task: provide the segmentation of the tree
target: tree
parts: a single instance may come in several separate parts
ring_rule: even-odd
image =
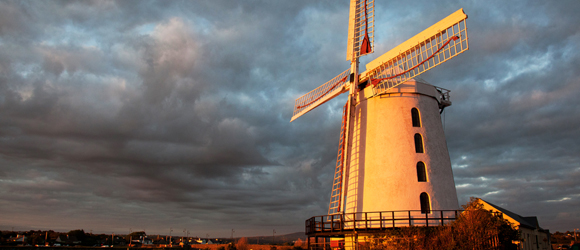
[[[436,227],[405,227],[388,230],[386,234],[378,236],[371,237],[369,244],[364,247],[371,250],[398,249],[452,249],[461,250],[508,249],[517,249],[511,242],[520,240],[519,232],[512,227],[512,225],[499,214],[484,209],[482,204],[472,197],[468,203],[462,207],[466,210],[460,214],[456,220],[448,225]]]
[[[137,232],[133,232],[127,235],[125,238],[126,241],[129,242],[132,240],[139,240],[146,237],[148,235],[143,231],[135,231]]]
[[[34,233],[34,231],[31,231],[31,232],[27,234],[25,242],[28,244],[33,246],[38,244],[42,244],[44,240],[44,238],[41,238],[39,235],[39,233]],[[41,241],[42,239],[42,243]]]
[[[482,204],[477,201],[477,198],[471,197],[470,201],[465,205],[461,206],[466,210],[451,224],[453,231],[453,237],[455,241],[460,242],[464,249],[484,249],[491,246],[502,248],[509,248],[513,241],[520,240],[519,232],[515,229],[512,226],[507,220],[503,219],[501,213],[494,213],[484,209]]]
[[[85,233],[83,229],[78,229],[76,230],[72,230],[67,233],[68,236],[74,238],[76,238],[76,240],[81,241],[81,242],[85,240]]]
[[[96,236],[88,234],[87,235],[83,229],[78,229],[76,230],[72,230],[67,233],[69,239],[76,239],[76,241],[81,241],[80,245],[85,246],[92,246],[96,244],[97,244],[98,240]],[[55,232],[50,231],[53,232],[49,234],[49,235]]]
[[[246,237],[242,237],[236,244],[236,249],[239,250],[248,250],[249,248],[248,243],[248,239]]]
[[[292,249],[300,249],[304,248],[305,244],[304,240],[303,242],[300,238],[296,240],[294,244],[294,248]]]
[[[226,248],[226,250],[237,250],[235,245],[233,243],[229,243]]]

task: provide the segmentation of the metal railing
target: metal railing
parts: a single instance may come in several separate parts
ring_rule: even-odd
[[[444,108],[450,106],[452,103],[450,99],[450,90],[435,86],[436,89],[439,94],[439,96],[437,96],[437,98],[439,105],[440,113],[442,112]]]
[[[322,233],[337,233],[353,231],[361,232],[364,231],[373,231],[399,227],[416,226],[438,226],[443,225],[455,220],[463,210],[432,210],[428,213],[422,213],[421,210],[406,210],[404,211],[363,212],[316,216],[312,217],[305,222],[306,230],[307,235]]]

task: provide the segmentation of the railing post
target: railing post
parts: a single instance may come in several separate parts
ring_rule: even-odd
[[[380,228],[382,231],[383,227],[383,221],[382,212],[379,212],[380,220],[379,219],[380,224]]]
[[[409,226],[413,226],[411,224],[411,212],[409,209],[408,214],[408,216]]]
[[[443,215],[443,211],[441,210],[440,212],[441,226],[445,225],[444,224]]]
[[[355,230],[356,232],[357,226],[357,213],[355,213],[357,212],[353,213],[353,230]]]
[[[311,229],[313,232],[317,232],[318,230],[317,226],[316,217],[313,217],[313,220],[311,222]]]
[[[344,215],[342,214],[340,214],[341,221],[340,226],[340,231],[342,232],[344,229],[344,222],[345,224],[344,219]]]
[[[335,229],[334,226],[335,228],[334,215],[331,215],[331,232],[334,232]]]
[[[367,212],[363,213],[365,214],[365,230],[368,230],[368,219]]]
[[[428,214],[430,214],[426,212],[425,215],[426,215],[425,220],[426,218],[426,226],[428,227],[429,226],[428,219]]]
[[[319,249],[319,243],[318,245],[319,241],[318,243],[318,238],[316,235],[315,240],[315,248],[318,249]]]
[[[391,227],[395,228],[395,220],[394,211],[390,212],[392,213],[392,224],[393,226]]]

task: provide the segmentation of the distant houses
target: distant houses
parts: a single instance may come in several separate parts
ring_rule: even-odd
[[[209,239],[203,239],[199,238],[195,240],[196,243],[201,244],[215,244]]]
[[[21,246],[26,240],[26,236],[22,235],[17,235],[17,237],[13,239],[13,243],[14,242],[18,244],[18,242]]]
[[[216,244],[216,241],[221,243],[221,240],[217,239],[214,241],[210,240],[212,239],[193,237],[175,237],[163,236],[151,237],[144,235],[146,236],[140,237],[137,239],[131,239],[131,244],[130,242],[131,247],[141,247],[152,246],[161,247],[182,246],[201,244]]]
[[[83,242],[75,237],[77,236],[71,236],[67,234],[61,234],[56,238],[55,242],[61,246],[71,246],[78,245],[82,243]]]

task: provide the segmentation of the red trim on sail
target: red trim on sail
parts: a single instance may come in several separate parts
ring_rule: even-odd
[[[374,87],[375,86],[381,82],[381,81],[391,79],[400,76],[409,72],[413,70],[427,61],[434,57],[440,51],[451,42],[451,40],[455,41],[460,38],[458,36],[454,36],[450,38],[449,38],[441,47],[430,56],[418,64],[411,68],[399,74],[388,77],[383,78],[371,79],[371,83]]]

